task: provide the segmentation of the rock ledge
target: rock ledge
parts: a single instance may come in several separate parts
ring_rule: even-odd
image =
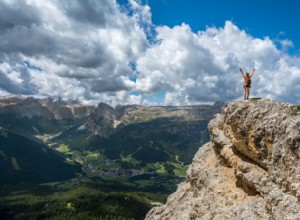
[[[170,195],[166,204],[152,209],[147,215],[145,219],[161,219],[165,220],[170,219],[182,220],[187,219],[210,219],[217,220],[234,219],[238,220],[245,219],[253,220],[254,219],[290,220],[300,219],[300,107],[264,99],[253,99],[249,101],[236,101],[224,106],[221,112],[208,124],[212,141],[202,146],[195,156],[189,168],[185,182],[180,184],[176,192]]]

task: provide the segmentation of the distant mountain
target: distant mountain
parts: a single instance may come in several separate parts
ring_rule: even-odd
[[[58,129],[59,125],[55,119],[55,115],[51,112],[45,107],[43,106],[34,98],[22,99],[14,97],[4,99],[0,99],[0,126],[4,127],[29,136],[33,134],[41,133],[54,132]]]
[[[207,126],[208,121],[213,117],[213,115],[220,111],[220,107],[206,105],[177,107],[171,106],[155,106],[151,107],[135,106],[117,106],[114,108],[104,103],[100,103],[92,114],[88,116],[86,121],[63,132],[51,141],[68,145],[71,149],[80,150],[99,150],[110,159],[120,159],[120,155],[125,156],[129,156],[139,161],[146,162],[158,162],[175,161],[176,154],[183,163],[189,163],[197,150],[201,144],[209,141]]]
[[[0,165],[1,169],[0,176],[0,184],[9,184],[24,183],[43,182],[65,180],[74,177],[76,173],[81,173],[81,165],[69,161],[66,157],[51,149],[45,145],[31,140],[17,134],[12,133],[0,128]]]
[[[4,127],[8,130],[26,137],[31,138],[35,135],[52,134],[61,132],[68,128],[77,124],[86,118],[96,108],[93,106],[86,106],[76,102],[67,102],[59,99],[57,100],[51,98],[41,99],[17,97],[2,97],[0,100],[0,126]]]
[[[99,103],[97,107],[84,105],[76,101],[67,101],[49,98],[42,99],[15,97],[0,98],[0,127],[8,133],[10,138],[3,139],[3,145],[8,143],[13,147],[20,146],[22,140],[27,141],[26,147],[34,149],[45,149],[55,155],[53,150],[64,155],[70,161],[82,163],[84,171],[88,174],[101,176],[106,175],[137,175],[146,173],[178,175],[185,175],[186,165],[190,163],[195,153],[202,144],[209,141],[209,136],[207,125],[210,119],[219,112],[223,102],[218,102],[213,105],[179,106],[154,106],[148,107],[136,105],[119,105],[112,107],[105,103]],[[9,172],[20,173],[14,171],[12,159],[10,159],[10,165]],[[55,169],[65,164],[56,161]],[[20,160],[13,155],[8,158],[15,158],[18,165]],[[40,157],[38,150],[35,156]],[[47,144],[48,148],[41,144]],[[65,160],[61,155],[61,161]],[[32,154],[32,161],[35,155]]]
[[[41,99],[37,101],[46,108],[52,113],[53,113],[56,119],[79,119],[84,118],[91,114],[95,109],[95,107],[93,106],[84,105],[77,101],[65,101],[60,99],[46,98],[45,99]]]

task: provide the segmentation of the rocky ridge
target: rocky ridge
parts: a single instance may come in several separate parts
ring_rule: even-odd
[[[200,148],[189,167],[188,173],[185,181],[179,185],[177,191],[169,197],[166,204],[152,209],[145,218],[150,220],[159,219],[212,219],[216,220],[235,219],[272,219],[276,220],[289,219],[300,219],[300,115],[300,107],[264,99],[253,99],[249,101],[236,101],[224,106],[221,114],[216,115],[214,119],[210,121],[209,126],[211,141]]]
[[[66,101],[59,99],[56,100],[48,97],[49,98],[39,99],[38,101],[40,104],[54,114],[56,119],[60,119],[79,118],[84,118],[91,114],[93,111],[94,113],[95,107],[93,106],[87,105],[83,105],[83,104],[77,101]]]
[[[64,101],[60,99],[46,98],[42,99],[38,99],[31,97],[27,97],[11,96],[9,97],[0,97],[0,114],[14,114],[20,117],[24,117],[31,118],[38,116],[44,117],[48,119],[59,119],[82,118],[86,117],[93,112],[95,108],[94,106],[84,105],[79,102],[75,101]]]

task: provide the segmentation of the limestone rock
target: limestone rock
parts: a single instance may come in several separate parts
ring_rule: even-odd
[[[195,219],[232,220],[249,219],[296,220],[300,218],[300,107],[264,99],[253,99],[249,101],[236,101],[224,106],[221,113],[216,116],[209,124],[211,141],[200,148],[188,170],[186,180],[178,186],[177,191],[170,196],[166,204],[152,209],[147,215],[146,219],[176,220]]]

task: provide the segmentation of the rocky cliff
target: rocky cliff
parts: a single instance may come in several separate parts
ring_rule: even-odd
[[[251,220],[255,219],[300,219],[300,107],[264,99],[253,99],[249,101],[238,101],[225,105],[222,110],[209,124],[211,141],[200,148],[189,167],[188,173],[185,181],[179,185],[177,191],[169,197],[166,204],[152,209],[147,215],[146,219],[174,219],[178,220],[189,219],[212,219],[216,220],[235,219],[247,219]]]
[[[8,97],[0,97],[0,114],[3,115],[13,114],[19,117],[23,117],[32,118],[36,116],[45,118],[50,119],[74,119],[85,118],[89,115],[94,112],[95,108],[94,106],[84,105],[79,102],[75,101],[64,101],[60,99],[46,98],[42,99],[38,99],[31,97],[25,98],[27,97],[15,96],[10,96]]]

